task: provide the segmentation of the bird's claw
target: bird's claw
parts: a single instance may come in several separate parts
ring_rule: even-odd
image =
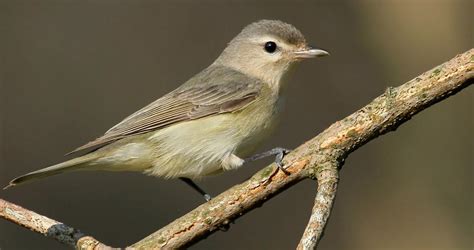
[[[207,193],[203,195],[204,199],[208,202],[213,198],[208,194]]]
[[[288,175],[289,173],[285,168],[284,163],[283,165],[283,160],[284,156],[290,152],[291,152],[291,150],[283,148],[275,148],[274,150],[276,151],[275,162],[275,163],[279,169],[283,172]]]

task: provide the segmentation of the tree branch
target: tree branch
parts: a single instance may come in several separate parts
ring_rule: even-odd
[[[78,249],[86,249],[90,250],[95,249],[112,249],[93,238],[82,233],[78,230],[68,226],[62,223],[41,215],[29,210],[4,200],[0,198],[0,217],[38,233],[56,240],[60,242],[77,248]]]
[[[316,194],[315,200],[310,219],[301,239],[296,249],[314,249],[322,236],[323,231],[330,214],[333,202],[336,194],[338,178],[338,166],[337,162],[334,164],[329,164],[325,169],[321,168],[317,173],[318,188]]]
[[[289,176],[278,170],[274,164],[264,168],[244,183],[237,185],[152,234],[131,246],[137,248],[176,248],[188,246],[202,239],[251,210],[258,207],[268,199],[305,178],[309,177],[320,181],[320,185],[313,214],[300,244],[300,248],[314,248],[321,235],[326,220],[329,215],[332,201],[335,195],[337,175],[333,175],[337,166],[342,165],[345,158],[354,150],[380,135],[392,131],[416,114],[433,104],[442,100],[454,94],[473,83],[474,79],[473,65],[474,48],[396,88],[389,87],[384,94],[378,97],[366,106],[340,121],[336,122],[322,133],[300,146],[284,158]],[[323,218],[316,218],[321,214]]]
[[[384,94],[378,97],[366,106],[347,117],[335,123],[320,134],[300,146],[284,158],[287,174],[283,173],[273,164],[262,169],[247,181],[231,188],[213,199],[131,246],[131,248],[173,248],[186,247],[202,239],[221,228],[228,226],[232,221],[303,179],[310,178],[318,180],[318,187],[312,214],[303,236],[298,246],[299,249],[313,249],[320,239],[326,222],[329,216],[336,190],[338,177],[338,169],[351,152],[378,136],[394,130],[422,110],[456,93],[474,82],[474,48],[396,88],[389,87]],[[84,236],[73,229],[53,220],[4,201],[0,200],[0,216],[20,225],[64,243],[82,248],[82,238],[90,239],[93,244],[87,244],[84,248],[109,248],[90,237]],[[51,228],[62,228],[56,233],[49,233]]]

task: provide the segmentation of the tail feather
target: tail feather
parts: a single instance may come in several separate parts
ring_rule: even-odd
[[[20,176],[12,180],[7,186],[2,189],[10,188],[18,185],[28,183],[36,180],[55,175],[68,171],[73,171],[78,170],[86,166],[85,162],[86,163],[96,158],[89,154],[84,156],[72,159],[58,164],[42,169]]]

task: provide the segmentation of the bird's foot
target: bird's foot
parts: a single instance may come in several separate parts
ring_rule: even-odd
[[[244,160],[245,163],[251,162],[257,160],[271,156],[275,156],[275,163],[280,170],[286,174],[289,174],[289,172],[285,170],[285,165],[284,167],[283,160],[284,156],[290,152],[292,151],[290,150],[285,148],[279,147],[277,147],[262,153],[256,154]]]

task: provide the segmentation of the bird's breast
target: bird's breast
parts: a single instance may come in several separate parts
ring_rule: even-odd
[[[240,137],[241,135],[241,140],[236,150],[236,154],[240,157],[246,157],[255,152],[255,151],[274,131],[279,122],[284,99],[279,97],[267,96],[249,105],[240,115],[239,122],[234,126],[238,126]]]

